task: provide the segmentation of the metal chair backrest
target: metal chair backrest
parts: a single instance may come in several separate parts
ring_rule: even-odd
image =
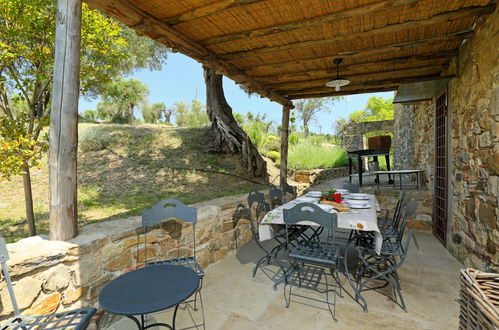
[[[283,191],[279,188],[273,185],[271,185],[269,189],[269,196],[271,209],[273,209],[278,206],[282,205],[284,203],[283,196]]]
[[[407,224],[408,220],[413,218],[415,216],[418,204],[416,201],[411,200],[407,201],[407,202],[403,211],[404,216],[403,214],[402,222],[398,230],[398,234],[397,241],[402,245],[402,241]],[[410,229],[414,229],[412,225]]]
[[[190,207],[179,201],[174,199],[167,199],[158,203],[151,208],[142,211],[142,225],[145,231],[145,236],[147,233],[147,229],[165,219],[176,219],[182,222],[192,223],[193,227],[192,233],[193,239],[192,255],[195,256],[196,250],[196,234],[195,225],[197,221],[197,209],[194,207]],[[144,262],[146,262],[146,249],[144,249]],[[147,240],[145,237],[144,242],[144,247],[146,247]]]
[[[255,239],[259,239],[257,227],[259,224],[260,219],[263,213],[265,213],[265,197],[263,193],[261,193],[255,189],[252,189],[249,194],[247,198],[248,205],[250,216],[250,223],[252,232]],[[255,216],[253,213],[253,209],[255,206]]]
[[[359,193],[360,189],[359,185],[354,184],[347,182],[342,182],[341,188],[344,189],[346,189],[352,193]]]
[[[398,263],[394,265],[395,270],[396,269],[400,267],[404,262],[407,256],[407,255],[411,241],[414,236],[414,227],[411,227],[409,230],[407,241],[403,247],[403,253],[400,257],[400,259]],[[399,243],[402,244],[402,243],[403,242]]]
[[[297,195],[296,191],[294,186],[292,186],[285,182],[282,187],[282,189],[285,197],[287,193],[291,195],[291,199],[295,199]],[[286,199],[285,202],[286,202],[290,201]]]
[[[3,237],[0,237],[0,261],[2,269],[3,277],[6,283],[13,308],[15,317],[16,316],[20,315],[19,309],[17,303],[14,292],[12,283],[10,277],[10,275],[8,271],[7,262],[9,260],[9,256],[7,248],[6,243]]]
[[[394,213],[393,221],[396,223],[396,218],[400,216],[400,213],[402,209],[402,204],[405,198],[405,195],[406,191],[405,190],[401,190],[399,194],[399,199],[398,199]]]
[[[317,224],[329,230],[328,238],[335,238],[335,232],[337,228],[337,213],[330,213],[324,210],[315,204],[307,203],[300,203],[289,209],[284,209],[283,212],[284,221],[286,228],[286,234],[288,231],[288,225],[294,225],[300,222],[305,221]],[[286,235],[288,237],[290,236]]]

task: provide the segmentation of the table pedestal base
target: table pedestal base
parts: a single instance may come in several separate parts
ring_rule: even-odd
[[[140,320],[136,317],[132,315],[127,315],[128,318],[135,322],[139,330],[143,330],[154,327],[165,327],[169,329],[174,330],[175,328],[175,321],[177,312],[179,305],[176,305],[175,308],[173,318],[172,325],[171,325],[164,323],[157,323],[146,325],[145,324],[145,319],[144,315],[140,315]]]

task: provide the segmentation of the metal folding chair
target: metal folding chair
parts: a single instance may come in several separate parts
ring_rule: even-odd
[[[265,195],[254,189],[252,189],[247,198],[248,205],[250,216],[250,225],[254,240],[257,245],[265,254],[257,262],[253,270],[252,278],[256,275],[257,270],[265,263],[269,264],[271,261],[276,263],[282,271],[284,275],[285,273],[284,267],[277,258],[277,254],[281,249],[282,239],[275,239],[279,244],[269,251],[260,241],[258,227],[266,212]],[[278,283],[274,283],[274,288],[275,290]],[[279,232],[276,236],[280,237]]]
[[[4,238],[0,236],[0,261],[2,268],[3,277],[6,283],[14,312],[14,316],[5,323],[1,328],[2,330],[13,329],[25,330],[34,329],[66,329],[79,330],[86,329],[92,317],[97,310],[94,308],[83,308],[57,313],[38,316],[25,316],[20,313],[15,296],[14,290],[7,267],[7,261],[9,260],[9,256]]]
[[[356,249],[358,254],[359,266],[357,277],[356,299],[366,312],[368,311],[367,302],[361,293],[368,290],[376,290],[391,285],[394,290],[395,300],[406,313],[407,309],[401,292],[400,281],[397,270],[405,261],[411,240],[414,236],[414,227],[412,222],[409,232],[409,236],[404,246],[403,242],[404,232],[410,218],[414,215],[417,207],[417,203],[413,201],[409,201],[403,207],[403,217],[398,234],[395,240],[387,240],[383,241],[380,253],[379,255],[374,252],[372,248],[357,246]],[[381,280],[385,282],[383,285],[372,287],[366,285],[376,280]],[[400,299],[400,303],[398,302],[397,295]]]
[[[388,217],[388,213],[386,218],[380,219],[378,221],[378,226],[379,228],[388,227],[396,227],[398,226],[398,222],[400,219],[402,208],[402,203],[404,202],[406,190],[401,190],[399,196],[396,206],[394,210],[393,217],[391,218]]]
[[[299,222],[306,221],[313,223],[324,228],[329,231],[327,242],[321,242],[314,240],[300,240],[295,244],[287,244],[291,266],[285,277],[288,277],[297,272],[300,285],[302,281],[301,276],[301,270],[305,265],[309,265],[329,269],[333,278],[337,283],[341,294],[341,287],[338,270],[338,263],[340,256],[340,246],[334,243],[335,233],[337,226],[337,213],[329,213],[314,204],[308,203],[301,203],[290,209],[283,209],[285,226],[287,231]],[[325,276],[326,290],[326,301],[333,318],[335,318],[336,296],[336,289],[334,289],[334,310],[331,311],[329,300],[329,291],[328,287],[327,276]],[[286,307],[290,307],[292,284],[290,284],[288,298],[286,301]]]
[[[145,266],[165,265],[178,265],[190,268],[196,272],[200,279],[200,283],[199,287],[196,291],[195,296],[193,300],[186,301],[186,303],[194,301],[194,311],[198,310],[197,305],[198,295],[200,300],[203,323],[201,324],[205,329],[205,319],[203,302],[201,292],[205,273],[203,268],[199,264],[196,258],[196,233],[197,211],[196,207],[190,207],[175,199],[167,199],[158,203],[150,209],[142,211],[142,224],[146,237],[148,228],[156,224],[165,219],[174,219],[188,223],[192,223],[192,229],[193,241],[190,255],[159,261],[153,261],[149,262],[146,260],[147,256],[146,250],[147,238],[144,239],[144,260]]]
[[[381,228],[381,233],[383,237],[383,240],[387,241],[395,239],[399,242],[399,237],[403,236],[406,226],[408,220],[414,218],[417,209],[418,203],[412,200],[407,200],[407,199],[401,202],[400,209],[398,216],[394,221],[393,225],[384,227]]]

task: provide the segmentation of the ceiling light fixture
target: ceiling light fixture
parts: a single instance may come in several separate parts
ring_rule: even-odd
[[[349,84],[351,83],[348,79],[342,78],[339,77],[339,66],[343,59],[339,58],[335,58],[333,61],[334,64],[336,64],[337,77],[334,79],[325,83],[326,87],[334,87],[336,91],[340,91],[340,88]]]

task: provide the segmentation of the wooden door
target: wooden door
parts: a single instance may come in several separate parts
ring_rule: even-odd
[[[435,116],[435,154],[434,197],[433,220],[433,234],[441,241],[444,246],[446,245],[447,224],[448,214],[448,165],[447,161],[448,151],[447,141],[448,121],[448,116],[447,92],[445,92],[436,99]]]

